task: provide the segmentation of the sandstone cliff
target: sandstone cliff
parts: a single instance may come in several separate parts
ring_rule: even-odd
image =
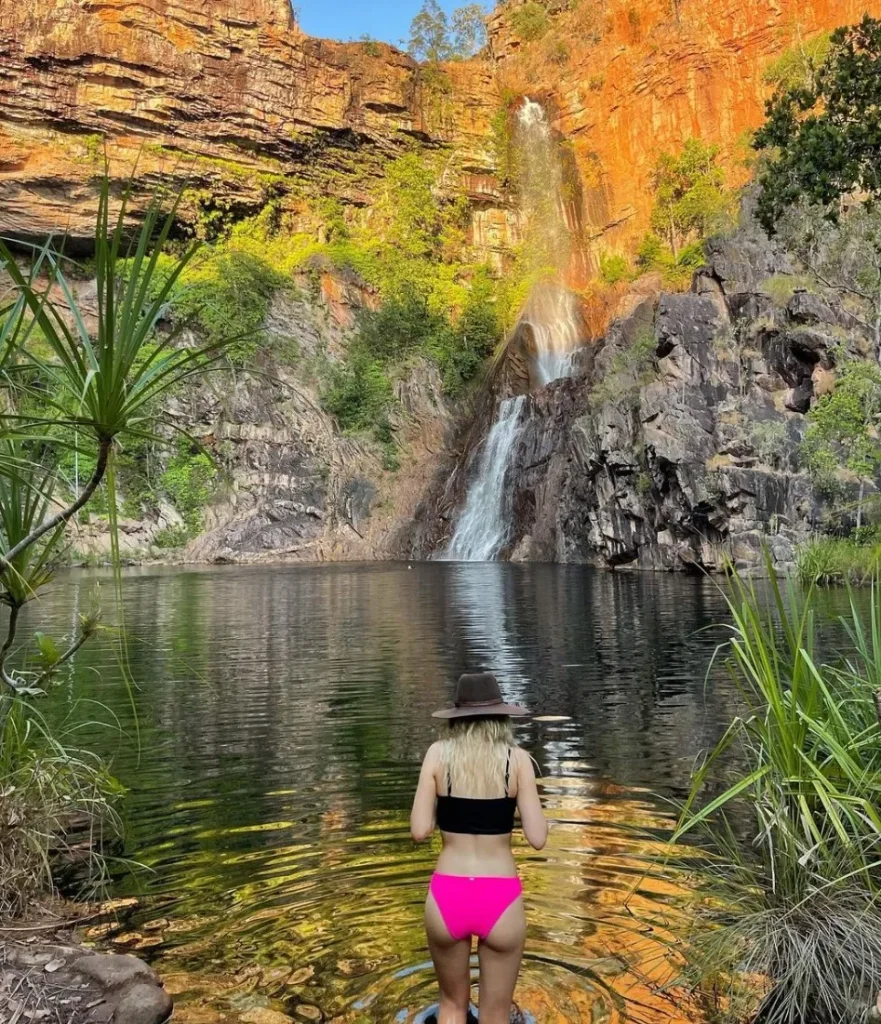
[[[447,66],[442,78],[427,76],[411,58],[386,44],[349,44],[305,37],[292,22],[288,0],[149,0],[145,2],[63,0],[50,4],[2,4],[0,18],[0,232],[22,235],[64,231],[87,242],[105,146],[114,178],[124,182],[135,166],[138,188],[147,193],[160,181],[206,190],[205,201],[240,215],[256,212],[272,196],[334,195],[356,207],[369,202],[371,183],[384,161],[414,141],[429,147],[447,147],[453,155],[450,187],[475,193],[475,198],[491,201],[489,122],[498,102],[489,64],[479,60]]]
[[[745,135],[761,123],[770,88],[763,74],[780,53],[823,31],[860,20],[864,12],[881,15],[880,0],[672,0],[608,0],[595,3],[561,4],[541,37],[528,43],[517,34],[517,12],[526,0],[510,0],[496,8],[489,21],[490,45],[498,79],[507,95],[527,93],[543,101],[553,113],[553,126],[572,148],[580,173],[583,198],[580,218],[598,245],[632,251],[648,225],[652,204],[651,173],[662,151],[676,153],[691,136],[719,144],[732,184],[740,184],[748,177],[744,162],[751,156]]]

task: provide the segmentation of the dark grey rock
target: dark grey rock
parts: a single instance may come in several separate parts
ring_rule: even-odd
[[[70,965],[72,970],[99,983],[105,990],[113,990],[136,980],[145,980],[155,985],[159,983],[156,974],[145,962],[129,954],[94,954],[79,958]]]
[[[173,1008],[171,997],[159,985],[143,982],[136,982],[126,986],[114,1000],[113,1024],[164,1024],[171,1016]]]

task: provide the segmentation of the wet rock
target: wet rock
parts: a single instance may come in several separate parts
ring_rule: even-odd
[[[95,981],[107,990],[114,990],[131,982],[144,980],[158,986],[158,978],[151,968],[139,958],[126,954],[94,954],[78,958],[71,966],[74,971]]]
[[[320,1022],[323,1018],[322,1011],[316,1006],[309,1004],[299,1004],[294,1011],[296,1017],[302,1020],[310,1022]]]
[[[780,572],[791,571],[796,549],[822,521],[824,499],[800,465],[798,452],[810,406],[834,385],[834,362],[842,340],[849,352],[865,349],[866,339],[853,329],[836,324],[837,312],[809,293],[796,293],[786,311],[773,308],[762,289],[770,276],[793,273],[786,256],[750,225],[736,235],[710,243],[708,266],[696,276],[693,292],[649,298],[611,328],[573,378],[558,381],[529,395],[507,476],[512,512],[510,534],[499,556],[516,561],[555,561],[687,571],[723,571],[731,560],[748,572],[764,572],[766,549]],[[489,409],[480,408],[457,466],[443,484],[427,494],[411,531],[407,557],[429,554],[443,544],[460,509],[501,390]]]
[[[161,1024],[170,1018],[173,1007],[172,999],[159,985],[146,982],[135,982],[125,986],[114,1001],[113,1024]]]

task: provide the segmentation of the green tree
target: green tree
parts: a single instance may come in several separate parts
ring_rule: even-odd
[[[753,146],[768,157],[758,180],[761,188],[757,210],[760,222],[771,234],[781,229],[785,239],[821,284],[855,301],[860,310],[851,314],[873,333],[877,352],[881,354],[881,217],[877,208],[881,190],[881,21],[866,16],[859,25],[841,28],[832,34],[828,48],[818,50],[809,75],[780,87],[768,105],[766,122],[756,135]]]
[[[865,482],[873,478],[881,467],[881,445],[878,433],[878,423],[881,416],[881,368],[859,360],[842,364],[834,392],[820,398],[808,415],[809,423],[801,446],[812,475],[822,483],[831,483],[840,470],[845,469],[855,474],[860,482],[860,498],[857,515],[857,529],[861,526]]]
[[[422,7],[411,21],[409,43],[408,49],[411,55],[417,60],[431,63],[435,63],[452,59],[455,54],[451,39],[449,22],[446,14],[435,0],[424,0]]]
[[[786,210],[803,199],[822,207],[827,217],[835,221],[843,211],[843,200],[858,194],[870,206],[881,196],[881,22],[866,15],[859,25],[840,28],[832,34],[829,53],[811,80],[780,89],[768,104],[766,124],[755,134],[754,147],[771,158],[759,177],[761,193],[758,205],[758,218],[770,233]]]
[[[456,9],[452,15],[453,48],[456,56],[464,58],[472,56],[484,47],[486,43],[485,11],[479,3],[471,3]]]
[[[656,198],[651,221],[653,229],[667,241],[675,259],[683,245],[704,237],[717,228],[730,208],[731,196],[725,185],[724,169],[717,163],[719,148],[693,138],[687,141],[681,153],[677,157],[667,153],[662,154],[653,174],[652,183]]]

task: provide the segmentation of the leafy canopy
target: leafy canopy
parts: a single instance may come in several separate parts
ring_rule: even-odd
[[[456,9],[450,19],[435,0],[424,0],[422,7],[411,22],[408,50],[416,60],[432,64],[445,61],[471,57],[486,44],[486,33],[484,21],[485,13],[480,4],[472,3]]]
[[[726,189],[724,169],[718,164],[719,146],[708,145],[696,138],[690,138],[679,155],[662,154],[653,174],[652,183],[656,198],[651,220],[652,228],[667,240],[675,256],[683,244],[708,235],[720,222],[730,207],[730,195]]]
[[[862,478],[872,476],[881,466],[881,447],[878,436],[877,425],[881,410],[881,369],[869,363],[852,360],[842,365],[834,392],[820,398],[808,415],[809,423],[803,442],[803,448],[810,471],[820,480],[831,481],[839,469],[846,469]]]
[[[761,192],[757,210],[760,221],[770,233],[786,210],[802,200],[821,206],[832,221],[840,216],[843,198],[858,193],[872,206],[881,194],[881,21],[866,15],[858,25],[842,28],[832,33],[830,52],[807,83],[801,82],[778,91],[767,106],[767,121],[755,136],[754,148],[767,153],[771,159],[759,177]]]

